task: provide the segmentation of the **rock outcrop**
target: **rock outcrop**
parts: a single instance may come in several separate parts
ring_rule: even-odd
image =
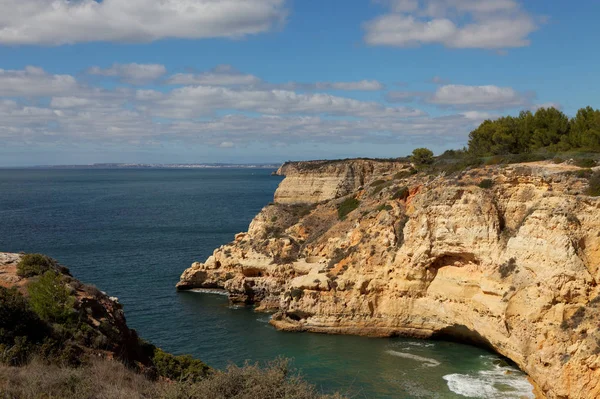
[[[514,361],[532,378],[540,393],[549,398],[600,398],[600,255],[600,199],[584,195],[588,182],[574,166],[539,163],[477,168],[449,177],[414,174],[409,165],[393,162],[345,161],[306,168],[303,163],[284,165],[279,172],[286,175],[275,196],[275,203],[265,207],[253,220],[247,233],[239,233],[233,242],[218,249],[203,263],[195,263],[182,274],[178,289],[221,288],[228,290],[231,301],[257,305],[257,310],[274,311],[271,323],[282,330],[379,336],[403,335],[426,338],[440,336],[457,337],[485,345]]]
[[[289,162],[281,166],[275,174],[286,176],[277,189],[274,196],[274,202],[282,204],[309,203],[316,203],[341,197],[350,194],[369,181],[375,176],[383,176],[392,174],[406,167],[406,163],[393,160],[381,161],[366,159],[352,159],[354,160]]]
[[[68,269],[57,264],[53,269],[60,275],[74,301],[73,312],[78,315],[78,341],[73,343],[74,350],[84,353],[89,357],[101,357],[120,360],[131,366],[136,366],[141,370],[145,370],[152,365],[145,343],[140,340],[136,331],[128,327],[122,307],[117,298],[110,297],[93,286],[84,284],[70,275]],[[35,281],[38,277],[22,278],[17,273],[17,266],[23,255],[19,254],[0,252],[0,287],[9,288],[15,288],[27,297],[28,293],[27,286],[31,281]],[[64,333],[62,338],[66,339],[68,334]]]

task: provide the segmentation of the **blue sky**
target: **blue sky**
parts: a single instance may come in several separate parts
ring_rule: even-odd
[[[91,0],[0,0],[0,166],[110,162],[190,163],[195,162],[277,162],[293,159],[331,158],[361,156],[390,157],[407,155],[416,146],[426,146],[438,151],[465,146],[470,131],[485,119],[548,105],[558,107],[571,116],[582,106],[598,107],[600,53],[596,52],[600,1],[584,0],[576,2],[500,0],[330,0],[326,1],[244,0],[105,0],[99,3]]]

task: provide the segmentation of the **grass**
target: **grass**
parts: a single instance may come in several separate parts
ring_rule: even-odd
[[[595,197],[600,196],[600,171],[597,171],[593,173],[589,179],[589,186],[587,190],[586,194]]]
[[[401,187],[392,195],[392,199],[397,200],[406,200],[409,196],[409,189],[406,187]]]
[[[490,179],[484,179],[479,183],[479,187],[483,189],[489,189],[494,186],[492,185],[494,184],[492,180]]]
[[[353,198],[348,198],[341,202],[338,206],[338,219],[341,220],[345,220],[348,214],[355,210],[359,207],[360,203],[359,199]]]
[[[384,211],[389,211],[393,209],[393,207],[391,205],[387,204],[382,204],[376,209],[378,213],[379,212],[386,210]]]
[[[40,254],[27,254],[23,255],[21,259],[17,265],[17,275],[24,278],[28,278],[43,274],[48,271],[57,269],[58,263],[53,259],[47,256]]]
[[[323,395],[313,386],[306,382],[289,368],[289,362],[281,359],[269,363],[262,367],[257,364],[247,364],[243,367],[229,366],[225,371],[218,371],[197,382],[181,381],[164,381],[152,382],[115,361],[96,359],[88,366],[77,368],[65,368],[46,364],[38,359],[23,367],[0,366],[0,389],[3,398],[28,399],[48,398],[75,399],[90,398],[133,399],[149,398],[174,399],[179,398],[216,399],[277,399],[281,398],[294,399],[342,399],[340,395]]]

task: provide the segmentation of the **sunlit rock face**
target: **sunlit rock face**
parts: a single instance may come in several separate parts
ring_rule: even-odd
[[[452,336],[486,345],[515,361],[532,379],[542,395],[552,398],[600,398],[600,300],[597,282],[600,277],[600,200],[584,195],[588,181],[571,173],[576,167],[539,163],[474,169],[450,177],[411,174],[407,163],[351,160],[324,164],[288,163],[278,171],[286,176],[275,194],[275,203],[265,207],[252,222],[247,233],[237,234],[235,241],[216,250],[204,263],[196,263],[183,274],[178,288],[225,288],[233,301],[257,305],[258,310],[275,311],[271,324],[283,330],[379,336],[403,335],[419,337]],[[338,209],[351,197],[359,200],[341,220]]]

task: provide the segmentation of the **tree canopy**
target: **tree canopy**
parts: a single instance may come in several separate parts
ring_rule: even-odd
[[[470,133],[468,151],[472,154],[478,156],[484,156],[527,153],[541,150],[554,151],[584,150],[594,152],[600,152],[600,111],[589,107],[579,110],[574,118],[570,119],[562,112],[554,108],[540,108],[534,114],[530,111],[523,111],[516,117],[508,116],[493,120],[486,120],[476,129]]]

